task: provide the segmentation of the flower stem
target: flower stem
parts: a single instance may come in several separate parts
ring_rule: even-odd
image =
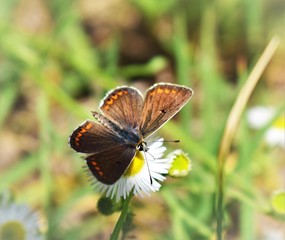
[[[133,195],[133,191],[131,191],[129,195],[126,199],[124,203],[122,211],[120,216],[113,231],[111,235],[110,240],[117,240],[119,236],[120,230],[122,229],[124,221],[125,221],[127,215],[128,209],[129,204],[131,199]]]

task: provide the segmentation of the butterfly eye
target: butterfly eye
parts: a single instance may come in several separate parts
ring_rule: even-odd
[[[137,149],[138,151],[142,151],[147,152],[149,148],[147,148],[147,143],[146,142],[142,142],[137,145]]]
[[[143,151],[143,147],[140,143],[137,147],[137,150],[142,151]]]

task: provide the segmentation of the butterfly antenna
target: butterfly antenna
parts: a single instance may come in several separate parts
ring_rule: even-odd
[[[146,152],[147,151],[143,150],[144,156],[146,162],[149,175],[150,179],[150,183],[152,186],[153,181],[151,175],[149,166],[146,156]],[[150,155],[153,157],[151,154]]]
[[[148,141],[148,143],[153,142],[172,142],[177,143],[181,141],[178,139],[176,140],[160,140]]]
[[[149,154],[153,159],[154,161],[155,159],[155,158],[151,153],[147,152],[145,153]]]

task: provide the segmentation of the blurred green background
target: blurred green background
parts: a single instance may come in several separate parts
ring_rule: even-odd
[[[41,229],[47,239],[108,239],[119,215],[104,216],[98,212],[96,205],[100,195],[94,193],[82,168],[83,162],[78,154],[68,147],[68,137],[77,126],[86,119],[92,119],[90,111],[97,110],[98,104],[108,90],[121,85],[135,86],[143,92],[155,82],[172,82],[190,86],[196,92],[182,112],[160,130],[160,135],[168,139],[182,139],[180,144],[167,144],[168,152],[178,147],[187,152],[193,163],[193,170],[187,177],[178,179],[168,178],[160,191],[144,199],[134,198],[131,203],[133,214],[134,227],[128,234],[128,238],[145,239],[215,239],[216,214],[215,210],[217,161],[218,150],[228,115],[242,85],[271,38],[277,34],[281,40],[281,44],[259,82],[247,106],[263,105],[278,108],[284,106],[285,79],[285,49],[284,40],[285,0],[182,1],[168,0],[161,1],[149,0],[60,0],[2,0],[0,4],[0,72],[0,192],[9,189],[17,202],[26,203],[41,214]],[[264,130],[251,130],[243,115],[225,167],[225,201],[223,233],[225,239],[284,239],[284,214],[277,213],[271,206],[272,192],[284,188],[284,149],[267,146],[263,139]]]

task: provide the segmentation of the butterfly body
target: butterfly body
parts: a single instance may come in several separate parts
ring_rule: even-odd
[[[87,166],[94,176],[101,182],[109,185],[115,183],[124,173],[132,161],[137,151],[146,151],[147,147],[144,139],[152,134],[156,131],[179,111],[188,101],[193,93],[191,89],[186,87],[173,84],[160,83],[153,86],[147,90],[145,99],[138,90],[132,87],[119,87],[107,93],[106,97],[102,101],[99,107],[102,113],[92,112],[99,123],[87,121],[77,128],[70,137],[70,144],[72,148],[78,152],[90,154],[86,159]]]

